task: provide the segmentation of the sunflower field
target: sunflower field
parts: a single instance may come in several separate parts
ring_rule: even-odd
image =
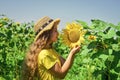
[[[75,20],[76,23],[82,26],[85,31],[84,35],[81,36],[84,38],[84,43],[83,41],[81,45],[80,43],[81,48],[80,52],[75,55],[75,57],[73,65],[69,71],[67,75],[64,80],[120,80],[120,24],[119,22],[116,26],[115,24],[106,22],[98,19],[93,19],[92,18],[91,23],[89,26],[86,22],[79,20]],[[29,46],[32,42],[34,39],[34,34],[33,29],[34,23],[33,21],[26,23],[22,23],[16,22],[13,20],[7,17],[8,16],[1,15],[0,18],[0,80],[20,80],[21,70],[22,63],[26,52]],[[57,52],[63,56],[65,58],[68,56],[70,49],[67,45],[63,43],[63,39],[60,35],[58,39],[58,40],[54,45],[55,48]],[[64,32],[60,31],[60,34]]]

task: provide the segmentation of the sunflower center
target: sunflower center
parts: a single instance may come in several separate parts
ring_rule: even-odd
[[[69,40],[74,43],[75,42],[77,42],[79,40],[80,36],[80,34],[78,30],[74,30],[70,31],[70,32],[68,36]]]

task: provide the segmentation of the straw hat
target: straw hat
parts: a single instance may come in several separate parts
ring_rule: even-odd
[[[46,16],[44,17],[43,17],[36,22],[34,26],[34,29],[36,36],[34,41],[36,41],[41,34],[46,31],[52,29],[53,25],[57,27],[58,23],[59,25],[60,19],[54,19],[54,20],[47,16]]]

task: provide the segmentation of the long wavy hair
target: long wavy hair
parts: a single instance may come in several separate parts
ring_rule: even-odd
[[[38,60],[38,55],[42,49],[46,46],[47,43],[50,39],[51,34],[50,36],[50,34],[52,30],[53,29],[46,31],[41,35],[39,37],[36,41],[37,42],[33,42],[28,51],[26,55],[24,60],[23,65],[22,73],[21,80],[33,80],[38,77],[40,77],[38,74],[38,70],[37,65],[38,67],[37,58]]]

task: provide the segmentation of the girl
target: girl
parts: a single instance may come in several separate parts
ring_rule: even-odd
[[[80,49],[80,46],[77,46],[72,49],[71,50],[66,60],[59,55],[54,49],[52,46],[53,42],[56,42],[59,34],[58,35],[57,27],[60,21],[60,19],[56,19],[54,20],[49,18],[49,17],[46,16],[37,21],[34,27],[34,28],[36,35],[35,39],[28,52],[26,55],[24,62],[24,65],[22,73],[22,80],[57,80],[64,79],[68,71],[72,65],[73,64],[74,56]]]

